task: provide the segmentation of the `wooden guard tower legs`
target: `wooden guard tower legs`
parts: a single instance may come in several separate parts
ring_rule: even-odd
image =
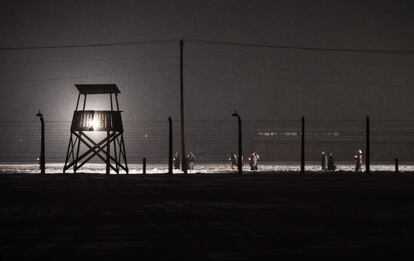
[[[68,146],[65,163],[63,171],[64,173],[68,170],[73,167],[74,174],[85,164],[95,157],[100,158],[106,165],[106,174],[110,174],[111,170],[118,174],[121,169],[128,175],[127,160],[123,135],[123,127],[121,113],[119,107],[117,94],[121,92],[115,84],[84,84],[80,85],[76,85],[79,91],[78,99],[71,126],[71,133]],[[85,110],[86,104],[86,97],[91,94],[110,94],[111,109],[106,111],[89,110]],[[95,141],[90,134],[92,132],[102,132],[106,134],[101,140]],[[78,110],[81,95],[84,95],[82,110]],[[112,94],[115,94],[115,100],[116,110],[114,110],[113,100]]]

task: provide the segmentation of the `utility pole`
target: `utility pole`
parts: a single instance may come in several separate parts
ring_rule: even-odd
[[[233,117],[237,117],[238,121],[238,174],[242,175],[243,173],[242,169],[243,165],[243,161],[242,146],[242,128],[241,119],[238,113],[236,112],[232,114]]]
[[[146,159],[144,156],[143,161],[143,168],[142,166],[143,170],[143,175],[146,175]]]
[[[173,145],[172,128],[172,121],[171,117],[168,118],[169,122],[169,143],[168,164],[168,172],[169,174],[173,174]]]
[[[182,165],[182,169],[185,175],[186,173],[187,175],[187,165],[185,147],[185,142],[184,121],[184,88],[183,83],[184,85],[183,72],[183,51],[184,41],[182,37],[180,40],[180,106],[181,126],[181,147]]]
[[[398,173],[399,171],[399,162],[398,158],[395,158],[395,172]]]
[[[301,174],[305,174],[305,120],[304,116],[302,116],[301,121]]]
[[[368,115],[366,118],[366,173],[369,174],[370,172],[370,120]]]
[[[41,174],[44,175],[45,173],[45,140],[44,125],[44,121],[42,113],[41,113],[39,109],[39,112],[35,115],[38,117],[40,117],[41,127],[41,145],[40,162],[40,166]]]

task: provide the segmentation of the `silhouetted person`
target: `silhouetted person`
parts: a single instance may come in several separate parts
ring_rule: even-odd
[[[237,155],[234,153],[233,152],[230,156],[229,160],[231,161],[231,168],[233,171],[237,169],[238,160],[237,159]]]
[[[176,152],[173,159],[173,163],[174,169],[180,169],[181,160],[180,155],[180,153],[178,152]]]
[[[327,170],[327,155],[323,152],[322,151],[321,158],[321,169],[323,170]]]
[[[334,161],[333,154],[331,153],[329,153],[328,160],[328,170],[330,171],[334,171],[336,168],[335,164],[334,166]]]
[[[356,164],[355,167],[355,171],[361,171],[362,161],[362,152],[363,151],[359,150],[357,151],[357,155],[354,155],[355,163]]]
[[[255,152],[254,152],[250,155],[249,159],[249,163],[251,170],[258,170],[258,165],[259,155]]]
[[[194,168],[195,160],[195,156],[192,152],[188,152],[190,153],[187,153],[186,159],[187,159],[188,170],[193,170]]]

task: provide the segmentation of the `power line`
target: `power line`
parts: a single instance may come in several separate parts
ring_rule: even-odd
[[[163,39],[165,40],[161,40],[139,41],[124,42],[102,43],[98,43],[86,44],[74,45],[76,44],[70,45],[55,45],[33,46],[23,46],[19,47],[7,46],[0,47],[0,51],[19,50],[25,50],[48,49],[59,49],[80,48],[99,47],[103,47],[124,46],[137,45],[158,44],[163,43],[178,42],[178,39]]]
[[[376,83],[368,83],[354,82],[338,81],[322,80],[306,79],[302,78],[282,77],[265,74],[256,74],[250,73],[236,72],[220,70],[214,70],[195,68],[185,68],[185,70],[207,72],[220,73],[236,75],[252,76],[254,77],[271,78],[281,80],[293,81],[297,81],[317,83],[331,84],[340,85],[348,85],[371,86],[378,86],[391,87],[406,88],[410,88],[414,87],[413,85],[388,84]]]
[[[271,45],[248,43],[237,42],[229,41],[223,41],[207,40],[191,38],[186,38],[185,41],[188,42],[209,44],[218,45],[222,45],[246,47],[266,48],[281,49],[286,49],[307,51],[330,52],[344,52],[367,53],[392,54],[399,54],[412,55],[414,54],[414,50],[392,49],[368,49],[346,48],[331,48],[311,47],[307,47],[283,45]],[[103,43],[80,44],[78,45],[73,44],[71,45],[55,45],[33,46],[6,46],[0,47],[0,51],[19,50],[53,49],[74,48],[103,47],[123,46],[136,45],[141,45],[165,43],[175,42],[179,41],[178,37],[177,39],[164,39],[160,40],[138,41]]]
[[[351,52],[355,53],[386,54],[409,55],[414,55],[414,50],[405,50],[399,49],[401,50],[385,49],[368,49],[346,48],[331,48],[309,47],[292,46],[278,45],[271,45],[255,44],[238,42],[222,41],[207,40],[195,39],[186,39],[187,41],[195,43],[199,43],[217,45],[237,46],[242,47],[270,48],[273,49],[285,49],[306,51],[329,52],[344,52],[348,53]]]
[[[58,60],[31,60],[9,61],[0,61],[0,64],[23,64],[42,63],[81,63],[86,62],[84,63],[93,62],[97,62],[118,61],[129,61],[146,60],[157,59],[155,60],[164,59],[179,59],[175,56],[162,56],[158,57],[147,57],[125,58],[119,58],[97,59],[72,59],[64,60],[66,59]]]
[[[120,75],[137,73],[142,72],[155,72],[168,71],[174,69],[176,69],[176,67],[169,67],[165,68],[157,69],[139,70],[127,71],[122,72],[106,73],[93,74],[74,76],[64,77],[44,78],[32,79],[16,80],[4,81],[0,81],[0,84],[9,83],[20,83],[27,82],[46,81],[63,80],[76,79],[93,77],[102,76],[107,76]]]
[[[414,63],[396,63],[392,62],[388,63],[384,62],[345,62],[329,61],[307,60],[286,60],[278,59],[280,60],[273,59],[269,59],[247,58],[242,58],[238,57],[236,58],[232,57],[220,56],[211,57],[207,56],[187,55],[186,54],[186,58],[190,58],[210,60],[217,60],[221,61],[225,60],[242,61],[248,61],[265,62],[275,64],[326,64],[333,65],[331,64],[338,65],[383,65],[406,66],[414,66]]]

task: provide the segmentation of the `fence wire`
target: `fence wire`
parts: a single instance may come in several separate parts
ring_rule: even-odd
[[[299,164],[301,144],[301,120],[275,121],[243,121],[242,125],[243,135],[243,148],[245,160],[252,151],[256,151],[260,156],[260,161],[267,162]],[[353,162],[353,156],[359,148],[365,153],[365,118],[359,121],[311,120],[305,120],[305,160],[309,163],[315,163],[319,161],[321,152],[332,153],[338,162]],[[237,123],[234,119],[227,121],[186,121],[186,151],[195,153],[197,163],[228,163],[229,154],[237,152]],[[414,121],[371,120],[370,127],[371,163],[385,164],[394,162],[394,158],[399,158],[400,162],[413,162],[414,156]],[[145,156],[148,163],[161,164],[168,164],[168,121],[147,121],[143,122],[133,121],[125,121],[124,126],[124,133],[128,162],[134,164],[139,164]],[[39,157],[40,149],[40,123],[36,121],[26,122],[0,122],[1,138],[0,163],[36,163]],[[46,158],[49,163],[60,163],[64,162],[70,134],[70,121],[46,121]],[[181,146],[179,122],[173,122],[173,152],[181,152]]]

